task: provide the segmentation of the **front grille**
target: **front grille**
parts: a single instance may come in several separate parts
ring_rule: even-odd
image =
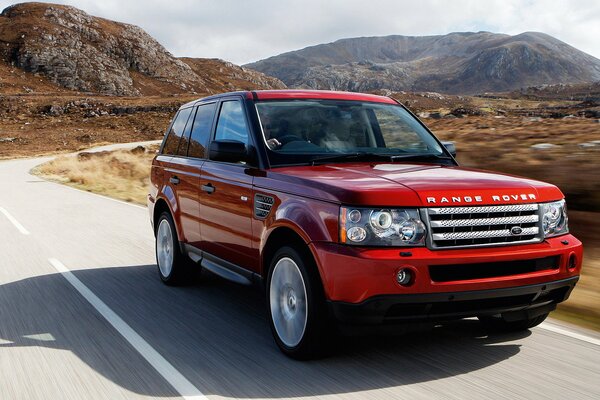
[[[559,268],[560,256],[551,256],[547,257],[534,259],[484,263],[478,263],[447,265],[433,265],[429,266],[429,271],[432,282],[444,282],[491,278],[522,274],[548,270],[555,270]]]
[[[425,209],[426,222],[429,228],[429,244],[431,248],[450,248],[480,246],[488,246],[521,243],[534,243],[542,240],[540,225],[539,209],[538,204],[523,204],[519,205],[485,206],[461,207],[446,207]]]

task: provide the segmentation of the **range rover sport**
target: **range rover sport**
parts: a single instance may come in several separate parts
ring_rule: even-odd
[[[269,320],[276,343],[285,354],[297,358],[313,357],[323,351],[333,323],[348,327],[478,317],[489,329],[524,330],[540,324],[557,304],[567,299],[579,277],[582,259],[582,243],[569,233],[564,195],[555,186],[538,181],[460,167],[454,157],[454,146],[444,145],[408,110],[392,98],[356,93],[288,90],[226,93],[189,102],[179,109],[153,162],[148,206],[156,237],[156,252],[159,277],[167,284],[180,284],[201,267],[242,285],[257,284],[265,293]]]

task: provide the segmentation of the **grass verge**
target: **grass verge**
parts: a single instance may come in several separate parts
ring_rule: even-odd
[[[106,152],[81,152],[76,155],[60,156],[51,161],[37,167],[31,172],[46,179],[84,190],[108,196],[129,202],[145,205],[148,191],[149,177],[151,161],[155,154],[158,145],[144,147],[140,146],[130,150],[121,150]]]

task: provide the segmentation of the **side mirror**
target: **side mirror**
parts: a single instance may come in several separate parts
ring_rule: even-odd
[[[248,152],[245,144],[242,142],[234,140],[215,140],[210,143],[209,150],[209,159],[217,161],[236,163],[248,160]]]
[[[454,157],[456,157],[456,152],[457,154],[455,142],[447,141],[444,142],[441,142],[442,144],[450,154]]]

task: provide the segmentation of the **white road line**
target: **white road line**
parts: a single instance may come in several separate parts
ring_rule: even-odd
[[[72,273],[66,266],[56,259],[50,258],[48,260],[53,267],[98,311],[149,363],[185,400],[207,400],[207,397],[177,370],[147,342],[122,319],[99,298]]]
[[[8,211],[1,207],[0,208],[0,212],[5,215],[8,220],[24,235],[29,235],[30,233],[27,229],[23,228],[25,227],[19,223]]]
[[[558,326],[546,323],[539,324],[539,328],[545,329],[545,330],[560,334],[576,339],[580,340],[596,345],[600,346],[600,339],[595,338],[563,328]]]

